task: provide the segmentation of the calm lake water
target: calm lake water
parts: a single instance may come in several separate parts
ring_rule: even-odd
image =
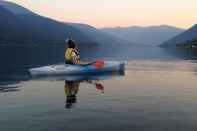
[[[66,130],[75,131],[84,131],[91,130],[100,131],[104,130],[123,131],[171,131],[193,131],[197,130],[197,80],[197,64],[195,60],[187,60],[190,56],[180,53],[174,53],[174,51],[165,51],[165,49],[158,48],[145,50],[139,47],[131,50],[128,49],[118,53],[114,50],[107,49],[110,53],[102,54],[101,52],[95,53],[96,58],[102,58],[110,60],[128,60],[124,75],[111,74],[106,76],[91,76],[88,81],[79,81],[77,77],[75,81],[68,81],[69,76],[66,76],[66,80],[58,78],[36,80],[27,78],[19,79],[19,76],[13,76],[16,83],[4,81],[0,87],[0,131],[62,131]],[[69,85],[73,87],[72,90],[68,90]],[[92,57],[90,55],[84,56],[85,58]]]

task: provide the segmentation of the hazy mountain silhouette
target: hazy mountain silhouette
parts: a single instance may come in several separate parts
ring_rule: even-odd
[[[48,18],[33,14],[29,13],[28,13],[17,15],[8,10],[1,6],[1,3],[0,5],[0,28],[1,26],[0,35],[1,33],[0,41],[4,41],[13,43],[26,43],[24,44],[39,43],[45,44],[50,43],[64,43],[65,39],[70,36],[71,36],[76,39],[79,43],[94,43],[94,41],[79,30],[71,26],[65,24]]]
[[[168,41],[163,42],[162,46],[176,46],[178,44],[182,44],[193,39],[197,39],[197,24],[191,27],[191,28],[176,36],[171,39],[167,40]]]
[[[36,30],[40,37],[40,39],[46,42],[55,43],[55,42],[60,43],[65,43],[65,39],[70,36],[76,40],[78,42],[83,44],[87,44],[92,43],[96,44],[96,41],[94,40],[90,37],[86,35],[82,32],[76,28],[73,27],[69,25],[56,21],[49,18],[44,17],[36,15],[20,15],[20,18],[26,22],[27,24],[28,22],[28,26],[34,28],[32,29]]]
[[[11,2],[1,0],[0,3],[0,5],[4,7],[6,9],[10,11],[16,15],[33,14],[31,15],[35,14],[31,11],[21,6]]]
[[[24,30],[18,31],[18,35],[25,36],[27,32],[28,35],[33,37],[32,38],[28,37],[21,38],[21,37],[16,36],[17,39],[23,41],[27,41],[30,43],[38,43],[42,42],[46,44],[51,43],[64,43],[66,38],[70,36],[75,39],[78,43],[89,44],[115,44],[122,43],[120,44],[128,43],[127,41],[118,39],[118,38],[109,35],[95,28],[88,25],[83,24],[65,23],[56,21],[52,19],[41,16],[19,5],[10,2],[2,1],[1,0],[0,5],[1,6],[3,7],[8,11],[13,14],[6,17],[14,17],[18,19],[20,19],[18,23],[23,23],[23,27],[22,28],[20,24],[16,25],[15,24],[15,20],[12,20],[10,24],[14,27],[28,29],[28,31]],[[9,41],[13,40],[15,43],[16,41],[17,40],[13,39],[13,35],[7,35],[6,37]],[[3,25],[4,24],[0,25],[5,27],[6,30],[7,26]]]
[[[23,42],[27,40],[34,39],[35,37],[34,33],[31,29],[31,28],[27,26],[27,23],[26,23],[11,12],[0,6],[0,41],[8,41]]]
[[[182,29],[170,26],[164,25],[160,25],[162,26],[156,26],[142,27],[138,26],[126,27],[106,28],[101,29],[103,30],[103,31],[119,38],[120,38],[124,39],[128,41],[132,41],[136,43],[139,43],[149,45],[159,45],[163,42],[171,38],[184,31],[184,29]]]
[[[76,23],[65,23],[72,26],[83,32],[83,33],[92,38],[94,38],[94,39],[97,43],[104,44],[135,44],[132,42],[130,42],[120,38],[118,38],[114,36],[104,32],[103,31],[96,28],[92,26],[86,24]]]

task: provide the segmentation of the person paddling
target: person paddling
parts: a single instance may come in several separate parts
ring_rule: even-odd
[[[68,47],[65,52],[65,63],[68,64],[73,64],[71,65],[75,64],[73,65],[77,64],[80,64],[80,57],[79,53],[76,48],[76,44],[77,45],[75,41],[71,39],[68,39],[67,41]]]
[[[78,47],[75,45],[77,45],[75,41],[69,38],[67,41],[68,47],[65,52],[65,64],[77,65],[86,66],[92,65],[97,69],[101,69],[104,65],[104,61],[102,60],[98,60],[91,62],[81,62],[79,53],[76,47]]]

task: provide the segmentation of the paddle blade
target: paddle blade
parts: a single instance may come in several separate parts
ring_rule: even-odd
[[[103,94],[104,92],[104,86],[103,85],[99,83],[95,83],[96,89],[102,92]]]
[[[95,61],[94,66],[97,68],[95,69],[99,69],[103,67],[104,65],[104,61],[102,60],[96,60],[96,63]]]

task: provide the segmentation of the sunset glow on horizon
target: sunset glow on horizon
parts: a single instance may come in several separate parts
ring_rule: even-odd
[[[71,0],[73,1],[67,0],[60,0],[56,1],[50,0],[7,0],[13,2],[14,2],[23,6],[39,14],[55,19],[59,21],[79,23],[85,23],[99,28],[103,27],[128,26],[140,26],[161,25],[170,25],[183,28],[188,28],[197,23],[197,0],[137,0]]]

